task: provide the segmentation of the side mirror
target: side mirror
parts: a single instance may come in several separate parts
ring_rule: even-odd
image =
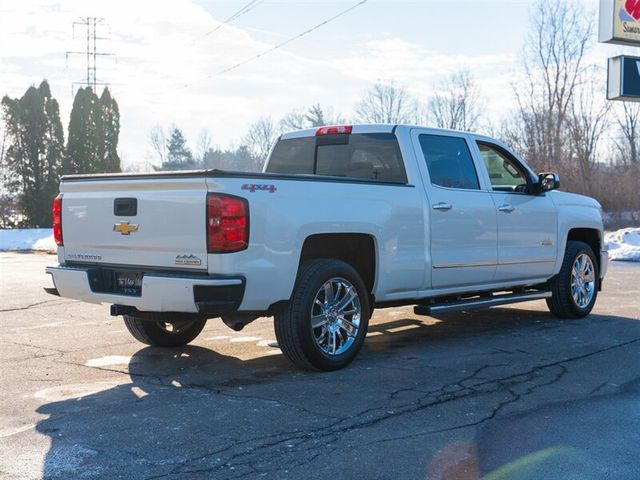
[[[538,189],[540,193],[557,189],[560,187],[560,181],[559,177],[557,173],[549,172],[544,172],[538,174]]]

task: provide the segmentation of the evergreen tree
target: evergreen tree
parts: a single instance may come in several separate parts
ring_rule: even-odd
[[[120,127],[120,120],[118,104],[112,96],[107,88],[105,87],[99,101],[101,114],[98,124],[98,160],[100,164],[99,170],[103,172],[121,172],[120,159],[117,151]]]
[[[192,153],[186,144],[186,140],[182,132],[177,128],[173,126],[170,137],[167,142],[167,157],[158,170],[179,170],[195,168],[196,166]]]
[[[65,168],[64,173],[80,173],[84,174],[91,173],[120,172],[120,160],[117,150],[120,127],[119,107],[107,88],[104,89],[100,99],[89,86],[78,90],[75,97],[70,117]]]
[[[38,88],[30,87],[21,98],[12,99],[6,95],[2,100],[2,108],[8,142],[5,154],[5,164],[8,171],[8,180],[5,188],[18,197],[25,220],[25,226],[44,227],[51,226],[51,203],[57,193],[59,179],[63,165],[64,145],[63,131],[59,115],[59,105],[51,95],[50,87],[45,79]]]
[[[310,106],[305,116],[308,123],[310,127],[318,127],[326,125],[325,116],[324,112],[320,104],[317,104]]]
[[[102,173],[102,163],[99,154],[99,133],[102,121],[100,101],[90,87],[79,89],[75,96],[69,123],[66,159],[64,173],[69,174],[78,173],[82,174],[95,173]]]

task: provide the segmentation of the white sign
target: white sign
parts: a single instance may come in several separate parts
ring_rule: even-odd
[[[599,38],[600,42],[634,46],[640,46],[640,0],[600,0]]]

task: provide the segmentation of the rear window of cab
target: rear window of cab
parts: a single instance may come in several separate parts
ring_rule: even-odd
[[[367,180],[375,182],[398,183],[406,183],[407,179],[396,136],[392,133],[365,133],[363,134],[344,134],[297,138],[279,140],[275,146],[268,163],[266,171],[270,173],[291,174],[307,174]]]

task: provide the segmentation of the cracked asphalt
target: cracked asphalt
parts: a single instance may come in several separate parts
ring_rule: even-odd
[[[237,333],[213,319],[190,347],[163,350],[143,346],[131,338],[120,319],[109,316],[107,305],[91,305],[49,296],[41,288],[50,284],[43,267],[57,262],[53,255],[0,253],[0,324],[2,328],[0,430],[0,479],[212,479],[235,478],[296,479],[335,478],[472,480],[485,479],[639,479],[640,467],[640,265],[613,263],[593,314],[586,319],[566,321],[551,318],[543,301],[478,312],[418,318],[409,307],[376,311],[362,353],[350,367],[334,373],[306,373],[292,368],[275,345],[271,320],[263,318]]]

